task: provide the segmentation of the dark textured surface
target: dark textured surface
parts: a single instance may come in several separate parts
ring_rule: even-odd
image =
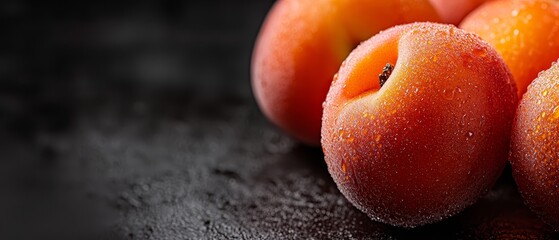
[[[433,225],[410,230],[395,228],[374,222],[350,205],[339,192],[326,169],[321,150],[303,146],[291,140],[264,119],[250,94],[249,65],[251,50],[259,25],[273,1],[255,1],[242,4],[229,1],[209,1],[194,3],[167,1],[156,3],[114,4],[79,4],[32,6],[16,1],[3,1],[0,5],[2,21],[8,25],[3,31],[0,59],[0,192],[0,231],[5,239],[349,239],[472,239],[510,238],[549,239],[555,237],[522,203],[508,169],[492,191],[476,204],[457,216]]]

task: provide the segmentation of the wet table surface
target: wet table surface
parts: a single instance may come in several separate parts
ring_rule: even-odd
[[[24,5],[13,2],[4,3],[2,16],[10,22],[6,34],[14,37],[3,40],[8,49],[0,57],[3,65],[0,99],[0,142],[1,170],[0,228],[8,239],[515,239],[552,239],[557,237],[524,206],[507,167],[495,187],[475,204],[456,216],[438,223],[414,229],[402,229],[375,222],[354,207],[341,195],[326,168],[321,149],[308,147],[295,142],[272,125],[262,116],[250,92],[249,64],[252,45],[261,21],[272,2],[252,1],[245,6],[223,1],[201,3],[168,2],[164,4],[144,3],[132,6],[124,4],[53,7]]]

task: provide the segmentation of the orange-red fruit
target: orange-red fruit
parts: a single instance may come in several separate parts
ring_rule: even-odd
[[[465,18],[460,27],[466,30],[477,34],[492,45],[501,55],[509,67],[516,83],[519,97],[525,92],[527,87],[537,76],[539,72],[548,68],[552,62],[559,58],[559,1],[553,0],[497,0],[487,2],[478,8]]]
[[[528,88],[518,107],[512,133],[511,146],[511,160],[513,173],[519,189],[528,206],[546,222],[559,231],[559,64],[554,64],[551,68],[541,73]]]
[[[354,0],[280,0],[274,5],[261,29],[254,50],[252,62],[252,84],[255,97],[263,113],[274,123],[291,135],[308,144],[319,146],[322,105],[334,74],[339,68],[341,63],[358,43],[387,28],[399,24],[417,21],[438,21],[439,17],[427,0],[400,1]]]
[[[487,0],[430,0],[430,1],[441,17],[442,22],[457,25],[460,23],[465,16]]]
[[[508,68],[494,49],[478,37],[452,26],[432,23],[416,23],[391,28],[362,43],[349,56],[338,72],[337,80],[333,82],[325,102],[322,131],[322,145],[329,171],[340,190],[355,206],[366,213],[373,219],[393,225],[411,227],[437,221],[455,214],[471,204],[491,187],[500,174],[507,160],[511,127],[517,100],[516,91]],[[380,88],[378,76],[387,62],[395,66],[386,83]]]

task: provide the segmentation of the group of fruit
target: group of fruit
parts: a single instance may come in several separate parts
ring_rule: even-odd
[[[252,83],[256,99],[264,114],[275,124],[297,139],[310,145],[322,145],[329,172],[343,194],[358,208],[375,220],[398,226],[413,227],[437,221],[455,214],[473,203],[493,185],[510,158],[515,179],[527,205],[555,230],[559,230],[559,64],[551,64],[559,58],[559,0],[411,0],[387,1],[358,0],[278,0],[263,25],[255,46],[252,65]]]

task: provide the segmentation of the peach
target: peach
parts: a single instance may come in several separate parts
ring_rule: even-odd
[[[559,231],[559,64],[554,64],[550,69],[543,72],[529,86],[519,105],[513,127],[511,142],[511,161],[514,177],[520,191],[528,206],[546,222]]]
[[[395,27],[384,31],[359,45],[342,65],[328,93],[324,107],[322,133],[322,145],[328,169],[341,192],[359,209],[365,212],[373,219],[396,226],[413,227],[437,221],[455,214],[474,202],[492,186],[500,174],[507,160],[511,126],[517,101],[516,90],[510,72],[502,59],[493,48],[476,36],[450,25],[430,23],[415,23]]]
[[[253,92],[260,108],[269,119],[287,133],[305,143],[312,145],[319,145],[322,107],[333,76],[349,53],[357,44],[382,30],[397,24],[419,21],[436,21],[440,19],[427,0],[401,1],[337,0],[318,0],[314,1],[292,0],[280,0],[271,9],[261,29],[254,48],[251,71]]]
[[[483,3],[488,0],[430,0],[431,4],[432,4],[439,14],[442,20],[442,22],[457,25],[461,22],[464,17]]]
[[[540,71],[547,69],[553,61],[559,57],[559,1],[549,0],[497,0],[487,2],[468,15],[460,25],[463,29],[477,34],[497,49],[509,67],[516,83],[519,97],[525,92],[527,87]]]

